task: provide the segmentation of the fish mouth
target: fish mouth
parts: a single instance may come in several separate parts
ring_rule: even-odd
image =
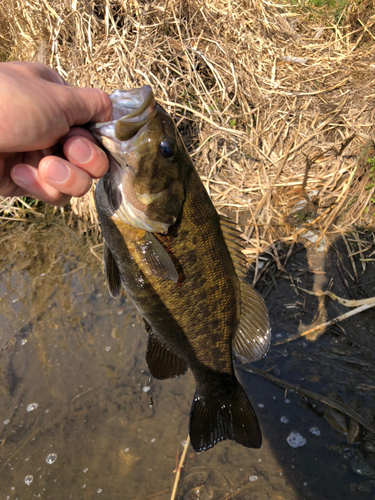
[[[112,154],[116,153],[120,154],[129,152],[137,146],[131,141],[137,134],[148,122],[154,115],[156,111],[156,103],[152,89],[148,84],[140,88],[127,90],[117,90],[110,95],[110,99],[112,103],[112,121],[97,123],[90,126],[90,131],[99,142]]]
[[[123,91],[121,90],[117,90],[110,96],[113,106],[113,120],[126,119],[131,119],[136,117],[141,118],[144,113],[152,103],[155,103],[153,92],[149,85],[145,85],[140,88]]]

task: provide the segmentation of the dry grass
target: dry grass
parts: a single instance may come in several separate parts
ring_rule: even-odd
[[[250,258],[274,247],[275,241],[295,241],[296,235],[310,228],[318,228],[322,233],[341,230],[357,224],[372,225],[375,198],[371,167],[367,159],[375,156],[373,147],[375,103],[375,26],[374,1],[346,2],[335,19],[314,14],[305,7],[263,0],[155,0],[151,2],[132,0],[4,0],[0,5],[0,51],[12,59],[35,60],[49,64],[73,85],[101,87],[109,93],[118,88],[136,87],[148,82],[152,85],[160,102],[174,115],[202,178],[217,208],[228,213],[241,224],[249,241],[247,252]],[[97,225],[91,194],[82,200],[74,200],[71,207],[91,225]]]

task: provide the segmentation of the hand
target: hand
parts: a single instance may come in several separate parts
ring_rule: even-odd
[[[41,64],[12,62],[13,63],[0,63],[0,196],[30,196],[57,206],[64,206],[72,196],[82,196],[89,190],[93,179],[103,176],[108,168],[108,160],[103,150],[96,145],[93,137],[86,129],[75,127],[89,122],[106,121],[111,119],[112,108],[109,96],[99,89],[72,87],[52,69]]]

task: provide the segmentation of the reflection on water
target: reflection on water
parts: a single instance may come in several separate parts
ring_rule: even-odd
[[[163,381],[151,381],[145,364],[146,334],[133,306],[123,297],[115,302],[107,292],[101,265],[90,251],[90,243],[67,227],[54,225],[20,226],[1,234],[0,323],[0,392],[0,499],[109,499],[165,500],[170,499],[176,465],[187,435],[190,406],[194,391],[194,382],[190,373],[178,379]],[[249,450],[230,442],[224,442],[207,452],[198,454],[189,449],[180,481],[177,498],[187,500],[308,499],[333,498],[351,498],[353,478],[348,471],[347,462],[336,453],[327,450],[327,443],[332,445],[342,441],[325,420],[318,420],[315,414],[300,404],[300,398],[293,394],[284,399],[284,392],[252,374],[240,372],[240,377],[258,414],[264,433],[264,443],[261,450]],[[149,407],[151,396],[155,407]]]

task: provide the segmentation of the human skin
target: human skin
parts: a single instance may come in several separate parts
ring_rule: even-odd
[[[10,62],[12,63],[0,63],[0,196],[30,196],[56,206],[64,206],[72,196],[82,196],[89,190],[93,179],[102,177],[108,169],[108,160],[102,149],[96,145],[93,136],[85,129],[78,126],[91,122],[107,121],[111,119],[112,105],[107,94],[98,89],[73,87],[69,85],[57,72],[42,64],[36,63]]]

